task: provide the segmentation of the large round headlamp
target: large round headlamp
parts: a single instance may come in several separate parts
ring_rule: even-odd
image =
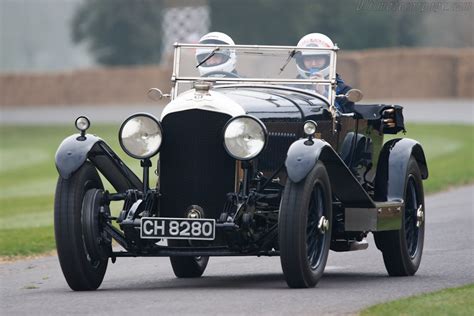
[[[131,116],[124,121],[121,126],[119,132],[119,141],[122,148],[127,154],[134,158],[141,159],[149,158],[153,156],[158,152],[162,142],[162,135],[163,135],[161,126],[158,120],[150,114],[139,113]]]
[[[259,119],[249,116],[241,116],[231,119],[224,128],[224,147],[229,154],[236,159],[241,160],[249,160],[254,158],[260,154],[264,148],[266,144],[268,134],[265,126]]]

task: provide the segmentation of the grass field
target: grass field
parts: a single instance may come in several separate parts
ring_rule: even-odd
[[[54,162],[55,153],[61,141],[67,136],[76,132],[73,126],[36,127],[30,126],[15,127],[11,126],[0,126],[1,143],[0,172],[0,256],[6,256],[31,255],[48,251],[55,249],[53,225],[53,216],[54,194],[57,178],[57,173]],[[98,135],[108,143],[134,171],[140,174],[139,161],[129,157],[120,149],[117,136],[119,126],[92,126],[91,132]],[[108,189],[113,191],[109,184]]]
[[[422,315],[431,315],[429,316],[444,315],[469,316],[474,315],[474,284],[466,286],[434,292],[382,304],[373,306],[361,312],[360,316],[375,316]]]
[[[54,163],[55,152],[62,139],[75,132],[73,126],[34,127],[30,126],[15,127],[11,126],[0,126],[0,256],[32,255],[54,249],[53,216],[53,202],[57,174]],[[430,193],[449,187],[474,182],[473,148],[474,138],[474,125],[435,125],[419,124],[408,126],[408,132],[406,136],[419,140],[425,148],[431,177],[425,183],[425,192]],[[117,137],[118,126],[92,126],[91,132],[101,136],[126,162],[136,173],[140,174],[139,162],[126,156],[119,147]]]

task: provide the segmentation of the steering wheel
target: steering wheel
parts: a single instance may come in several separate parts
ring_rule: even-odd
[[[200,77],[213,77],[230,78],[239,78],[241,77],[237,74],[232,72],[222,71],[212,71]]]

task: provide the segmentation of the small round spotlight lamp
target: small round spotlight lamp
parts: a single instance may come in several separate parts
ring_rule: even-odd
[[[311,120],[309,120],[305,122],[303,127],[305,135],[312,138],[315,133],[316,133],[317,123]]]
[[[82,138],[84,136],[86,131],[90,126],[90,121],[87,117],[83,116],[79,116],[76,120],[75,122],[75,126],[81,133]]]

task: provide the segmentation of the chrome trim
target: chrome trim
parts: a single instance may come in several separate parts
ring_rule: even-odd
[[[306,84],[311,83],[315,84],[315,83],[335,85],[337,80],[323,79],[283,79],[261,78],[237,78],[215,77],[211,77],[189,76],[184,76],[182,77],[176,77],[174,81],[187,82],[204,81],[217,82],[264,82],[289,83],[297,83]]]
[[[322,216],[319,221],[318,224],[318,230],[319,230],[321,234],[325,234],[329,229],[329,221],[324,217],[326,216]]]
[[[425,215],[424,217],[423,205],[421,204],[417,210],[417,221],[416,226],[419,227],[423,224]]]
[[[216,47],[235,48],[240,49],[273,50],[278,50],[299,49],[319,51],[331,51],[335,52],[339,50],[337,43],[333,48],[313,47],[309,47],[287,46],[265,45],[229,45],[225,44],[221,45],[213,44],[199,44],[179,43],[175,43],[173,47],[178,48],[182,47],[189,48],[197,48]]]
[[[201,98],[195,98],[196,91],[193,89],[185,91],[177,98],[170,102],[164,109],[161,114],[161,122],[165,117],[165,116],[172,113],[194,109],[197,109],[222,113],[228,114],[233,117],[246,114],[245,110],[240,105],[230,98],[219,92],[211,90]]]

